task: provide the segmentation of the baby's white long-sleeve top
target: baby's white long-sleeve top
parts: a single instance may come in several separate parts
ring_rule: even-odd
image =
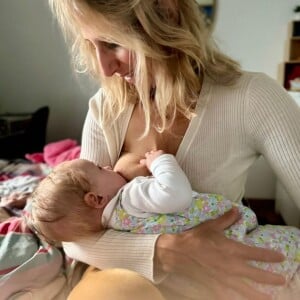
[[[191,206],[192,200],[192,188],[186,176],[178,164],[174,156],[170,154],[162,154],[153,161],[151,165],[150,170],[153,176],[141,176],[137,177],[124,186],[114,198],[109,203],[104,210],[102,217],[103,224],[109,226],[109,220],[117,202],[121,201],[122,206],[126,212],[133,216],[146,218],[152,215],[152,213],[170,213],[182,211]]]

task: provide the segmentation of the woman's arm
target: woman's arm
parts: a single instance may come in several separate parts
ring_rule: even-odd
[[[72,258],[101,269],[116,268],[122,268],[135,271],[152,281],[156,280],[159,274],[154,274],[153,261],[155,245],[158,235],[140,235],[111,230],[107,230],[104,234],[96,234],[92,236],[84,238],[75,242],[64,242],[63,247],[67,255]]]
[[[198,226],[184,233],[171,235],[140,235],[108,230],[103,236],[97,235],[79,241],[75,243],[64,243],[64,248],[68,256],[101,269],[106,268],[121,267],[136,271],[152,281],[158,280],[162,271],[173,272],[173,271],[186,272],[194,274],[201,274],[200,280],[212,279],[216,286],[222,284],[222,288],[227,289],[234,288],[241,295],[253,294],[254,290],[239,279],[243,277],[259,282],[267,282],[273,284],[282,282],[282,277],[247,265],[249,260],[276,262],[282,259],[282,255],[272,251],[259,248],[252,248],[228,239],[224,237],[223,230],[233,224],[238,218],[237,212],[233,210],[221,217]],[[88,159],[96,163],[109,164],[109,156],[105,140],[100,127],[99,127],[89,111],[84,127],[81,157]],[[132,168],[128,159],[128,165],[123,165],[124,168]],[[185,266],[191,267],[189,272]],[[256,296],[262,294],[254,292]],[[264,298],[254,297],[258,299]]]
[[[81,148],[80,158],[88,160],[98,165],[111,165],[111,163],[107,145],[105,139],[104,135],[102,130],[96,121],[91,109],[88,112],[84,123],[82,135]]]
[[[261,293],[255,290],[247,284],[247,280],[264,283],[275,284],[284,284],[284,277],[252,267],[248,264],[249,260],[253,260],[269,262],[278,262],[283,260],[282,254],[261,248],[250,247],[228,239],[224,236],[223,231],[237,221],[239,217],[237,210],[234,209],[217,219],[208,221],[188,231],[178,234],[165,234],[158,236],[133,234],[109,230],[102,236],[98,235],[80,240],[75,243],[63,243],[66,254],[71,257],[101,269],[113,268],[118,267],[133,270],[153,281],[160,281],[166,272],[177,272],[182,273],[205,286],[207,284],[209,289],[215,294],[215,299],[226,299],[225,295],[232,292],[246,299],[270,299]]]
[[[300,138],[300,108],[296,103],[280,85],[272,79],[262,73],[253,80],[249,89],[249,94],[248,109],[245,111],[249,135],[257,152],[262,153],[264,157],[268,162],[278,178],[285,187],[291,197],[300,209]]]

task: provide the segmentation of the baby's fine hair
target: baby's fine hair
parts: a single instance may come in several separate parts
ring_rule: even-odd
[[[216,45],[209,29],[195,0],[63,0],[49,0],[50,5],[60,24],[66,36],[72,44],[72,54],[75,67],[81,72],[88,72],[98,78],[105,93],[105,99],[102,112],[103,122],[112,122],[123,112],[127,104],[139,102],[142,104],[145,116],[145,134],[149,131],[152,123],[160,133],[168,128],[172,123],[178,112],[190,119],[194,116],[193,109],[198,99],[201,86],[201,73],[218,83],[226,85],[234,84],[241,73],[239,64],[221,52]],[[136,64],[134,72],[135,86],[129,84],[117,76],[107,77],[101,76],[95,50],[91,44],[81,33],[81,26],[92,26],[99,34],[99,38],[122,46],[135,54]],[[157,123],[153,124],[151,109],[152,97],[150,90],[155,85],[155,107],[158,117]]]
[[[89,215],[88,213],[90,209],[84,202],[84,195],[91,190],[90,184],[84,172],[78,168],[74,167],[70,167],[70,162],[65,162],[54,168],[52,172],[41,181],[31,196],[31,224],[37,232],[49,240],[58,241],[62,241],[62,239],[57,237],[51,228],[52,225],[56,222],[64,219],[65,225],[71,228],[72,236],[68,236],[65,240],[73,240],[91,231],[90,225],[88,225]],[[40,227],[47,228],[41,232]]]

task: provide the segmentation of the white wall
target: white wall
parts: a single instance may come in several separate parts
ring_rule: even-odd
[[[292,20],[294,7],[300,4],[300,0],[218,0],[218,5],[215,28],[214,34],[222,50],[240,62],[243,68],[247,70],[264,72],[275,79],[279,79],[279,65],[285,58],[286,45],[288,38],[288,23]],[[246,188],[246,196],[252,198],[258,198],[273,199],[275,195],[275,187],[276,179],[272,171],[264,159],[259,159],[255,165],[251,168]]]
[[[52,19],[46,0],[0,0],[0,112],[11,111],[21,112],[34,110],[42,105],[50,105],[50,117],[48,127],[48,142],[64,138],[75,138],[80,140],[81,129],[87,109],[87,101],[97,88],[85,78],[76,79],[71,70],[67,50],[59,31]],[[292,19],[293,9],[300,2],[295,0],[218,0],[218,8],[216,16],[215,34],[222,50],[239,61],[245,69],[264,72],[277,79],[278,66],[284,57],[284,49],[287,38],[287,23]],[[252,170],[247,187],[247,197],[273,198],[275,177],[265,162],[260,160]]]
[[[300,4],[300,0],[218,0],[218,7],[216,19],[215,35],[221,47],[225,52],[239,61],[245,69],[255,71],[263,71],[277,80],[278,75],[278,65],[284,60],[284,51],[286,43],[288,39],[288,23],[293,19],[293,9]]]
[[[10,111],[19,112],[30,112],[43,105],[50,105],[50,114],[48,126],[48,142],[68,137],[80,140],[82,124],[87,110],[87,99],[93,94],[95,89],[90,89],[82,77],[80,81],[73,75],[70,65],[67,50],[60,32],[53,21],[46,0],[0,0],[0,113]]]

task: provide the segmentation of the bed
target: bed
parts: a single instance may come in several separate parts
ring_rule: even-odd
[[[42,152],[27,153],[21,158],[0,158],[0,273],[0,300],[13,299],[23,300],[28,299],[34,299],[61,300],[66,299],[70,290],[78,281],[84,267],[66,256],[61,247],[55,247],[40,239],[26,224],[23,219],[30,215],[30,195],[38,184],[51,170],[57,163],[79,157],[80,147],[75,140],[66,139],[44,145]]]

